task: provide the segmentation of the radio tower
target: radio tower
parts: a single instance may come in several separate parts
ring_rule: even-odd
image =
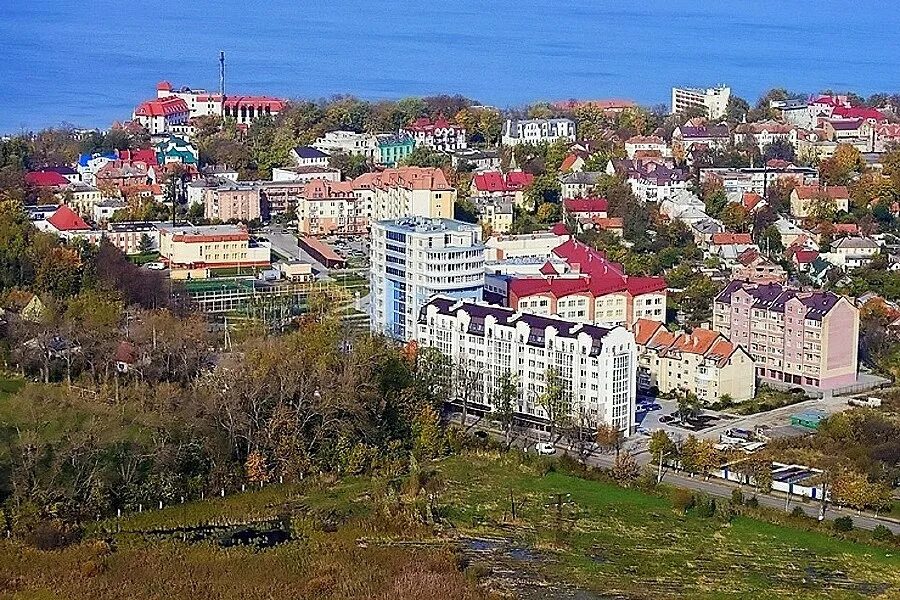
[[[225,115],[225,103],[226,99],[225,92],[225,56],[224,51],[220,51],[220,56],[219,60],[220,64],[220,86],[221,108],[221,116],[224,121]]]

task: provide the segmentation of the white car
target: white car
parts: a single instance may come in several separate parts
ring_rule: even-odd
[[[535,444],[535,451],[540,455],[552,455],[556,453],[556,448],[552,443],[546,442],[539,442]]]
[[[160,262],[150,262],[145,265],[146,268],[152,270],[164,270],[166,269],[166,265],[164,263]]]

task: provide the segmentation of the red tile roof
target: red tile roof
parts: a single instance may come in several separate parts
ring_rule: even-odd
[[[155,88],[159,91],[170,91],[172,90],[172,86],[170,82],[164,80],[164,81],[159,82]]]
[[[877,109],[863,106],[849,107],[839,106],[834,109],[832,114],[845,119],[859,119],[872,120],[877,123],[881,123],[887,120],[884,114]]]
[[[559,273],[552,263],[546,261],[539,270],[540,273],[544,275],[558,275]]]
[[[572,213],[605,213],[608,209],[608,201],[604,198],[570,198],[563,201],[564,211]]]
[[[55,187],[68,185],[70,182],[66,177],[54,171],[35,171],[26,173],[25,178],[26,184],[35,187]]]
[[[750,192],[742,194],[742,204],[748,211],[752,211],[759,203],[763,201],[762,196],[756,193]]]
[[[119,150],[118,155],[120,160],[130,162],[142,162],[149,166],[156,165],[158,164],[156,153],[154,149],[150,148],[143,148],[145,149],[131,150]]]
[[[165,117],[182,113],[189,113],[189,109],[187,103],[182,99],[176,96],[170,96],[152,100],[141,103],[135,111],[135,116],[154,117],[165,116]]]
[[[560,222],[561,223],[557,223],[550,227],[549,231],[555,235],[560,236],[567,235],[571,235],[567,227],[564,223]]]
[[[753,244],[752,238],[749,233],[739,233],[724,232],[720,233],[714,233],[712,237],[712,245],[749,245]]]
[[[797,186],[794,189],[800,199],[814,199],[823,195],[833,199],[849,199],[849,192],[847,186],[816,186]]]
[[[604,218],[595,216],[591,220],[595,225],[601,229],[624,229],[624,218],[610,217]]]
[[[277,98],[265,96],[227,96],[224,105],[225,108],[232,109],[237,109],[251,106],[258,109],[267,109],[273,113],[279,112],[283,110],[286,104],[285,100]]]
[[[534,178],[533,174],[520,171],[511,171],[504,176],[500,171],[492,171],[476,174],[473,180],[473,184],[476,190],[480,192],[508,192],[521,190],[529,186],[533,182]]]
[[[66,205],[61,205],[47,220],[53,227],[59,231],[82,231],[91,229],[89,225]]]
[[[801,264],[808,264],[813,262],[819,255],[818,251],[810,250],[797,250],[794,254],[793,259],[796,263]]]
[[[567,171],[571,169],[580,157],[576,154],[568,154],[562,162],[560,167],[560,171]]]

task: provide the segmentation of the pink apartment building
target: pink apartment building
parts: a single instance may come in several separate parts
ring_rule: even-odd
[[[716,298],[714,304],[713,329],[747,349],[754,358],[757,376],[762,379],[827,390],[854,384],[857,379],[857,351],[859,331],[859,316],[857,308],[847,299],[829,292],[806,292],[785,287],[777,283],[759,284],[734,280]]]

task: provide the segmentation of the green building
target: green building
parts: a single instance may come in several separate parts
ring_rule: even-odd
[[[411,154],[415,147],[415,141],[410,137],[387,134],[382,134],[377,136],[377,143],[379,152],[378,163],[390,167],[396,167],[400,162]]]
[[[156,150],[157,162],[161,165],[174,162],[188,165],[198,165],[199,154],[195,147],[185,140],[177,136],[171,135],[167,138],[156,145]]]

